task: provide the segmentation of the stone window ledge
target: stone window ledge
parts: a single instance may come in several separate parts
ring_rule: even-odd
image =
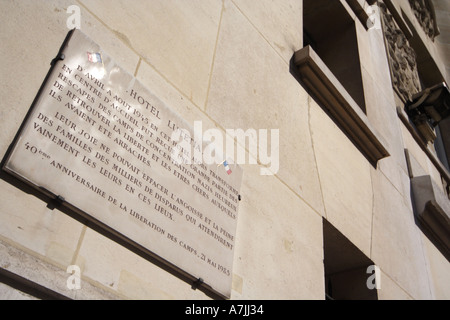
[[[415,209],[416,215],[421,226],[426,229],[429,236],[441,250],[449,261],[450,255],[450,202],[447,197],[432,180],[429,175],[425,175],[412,178],[411,183],[412,191],[414,198]]]
[[[306,46],[295,53],[294,58],[294,63],[299,72],[298,76],[305,86],[322,105],[336,123],[370,162],[375,168],[378,161],[390,155],[387,150],[379,135],[370,124],[367,117],[361,109],[317,54],[310,46]]]

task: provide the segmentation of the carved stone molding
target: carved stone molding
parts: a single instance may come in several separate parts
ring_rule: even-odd
[[[430,0],[409,0],[410,5],[413,12],[424,31],[427,36],[433,41],[436,36],[439,35],[439,31],[437,25],[434,7]]]
[[[413,95],[421,91],[421,87],[417,69],[416,54],[414,50],[410,45],[406,37],[395,21],[392,15],[384,4],[380,2],[380,10],[382,18],[385,39],[388,57],[390,65],[393,85],[394,88],[399,95],[405,102],[411,99]]]

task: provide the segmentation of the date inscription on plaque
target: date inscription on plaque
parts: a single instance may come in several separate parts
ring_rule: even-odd
[[[233,257],[242,171],[238,165],[223,166],[198,162],[184,165],[172,158],[173,150],[181,143],[172,139],[175,130],[182,128],[193,137],[192,126],[156,97],[137,80],[118,65],[93,41],[78,30],[72,30],[61,49],[62,54],[51,69],[16,140],[3,169],[50,196],[64,198],[64,204],[143,248],[162,261],[195,279],[201,279],[214,291],[230,298]],[[196,148],[194,139],[190,139],[192,149]]]

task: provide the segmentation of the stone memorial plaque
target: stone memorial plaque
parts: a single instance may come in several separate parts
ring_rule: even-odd
[[[4,170],[28,183],[49,196],[63,199],[63,204],[77,211],[147,251],[165,263],[194,279],[202,279],[210,289],[226,297],[231,297],[232,267],[242,170],[238,165],[205,164],[201,161],[191,161],[195,152],[203,152],[206,143],[194,135],[193,127],[163,103],[133,77],[114,62],[99,46],[80,31],[74,29],[68,35],[60,52],[60,59],[56,59],[5,162]]]

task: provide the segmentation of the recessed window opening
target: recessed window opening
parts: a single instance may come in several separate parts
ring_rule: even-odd
[[[366,109],[357,42],[355,25],[355,21],[351,17],[343,6],[340,1],[318,0],[303,0],[303,17],[304,46],[310,45],[320,57],[354,100],[365,113]]]
[[[381,284],[375,284],[375,273],[372,269],[375,264],[338,230],[331,224],[327,220],[323,219],[324,253],[325,285],[325,297],[329,300],[377,300],[378,296],[376,286]]]

